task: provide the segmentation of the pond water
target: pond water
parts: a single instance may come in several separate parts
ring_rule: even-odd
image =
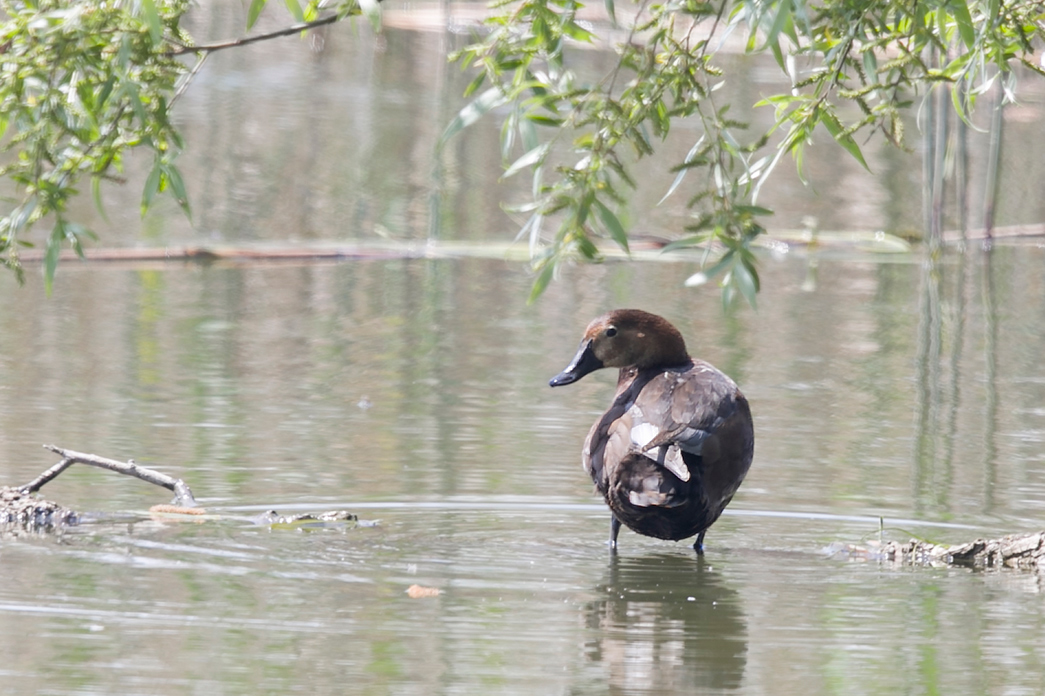
[[[847,561],[828,554],[831,545],[916,537],[949,544],[1045,526],[1045,278],[1045,249],[1031,241],[938,256],[795,248],[762,258],[760,307],[723,312],[716,287],[683,288],[691,263],[637,262],[570,268],[535,305],[525,304],[531,278],[525,264],[497,258],[378,258],[335,263],[63,264],[50,298],[32,268],[25,288],[0,274],[0,484],[22,484],[56,461],[45,443],[149,465],[186,481],[211,515],[191,522],[149,517],[148,507],[170,500],[163,490],[101,470],[74,467],[43,489],[46,497],[95,515],[96,521],[55,534],[0,537],[0,691],[21,694],[236,694],[240,693],[507,694],[1039,694],[1045,681],[1045,610],[1041,575]],[[189,149],[182,162],[196,204],[192,226],[168,206],[138,222],[135,185],[108,192],[108,222],[96,220],[102,245],[247,244],[291,240],[505,240],[515,224],[498,209],[512,189],[497,184],[496,122],[437,159],[430,146],[459,103],[458,73],[439,66],[452,35],[393,28],[377,41],[362,29],[325,32],[322,49],[299,38],[213,58],[183,104]],[[608,515],[579,465],[587,427],[610,401],[615,377],[606,370],[565,389],[548,389],[591,317],[616,306],[643,307],[675,322],[695,353],[735,377],[753,405],[757,441],[753,470],[697,558],[689,546],[622,533],[619,554],[608,552]],[[917,168],[879,151],[897,164],[864,179],[837,153],[822,156],[821,190],[809,192],[783,176],[781,226],[799,226],[803,215],[858,229],[918,227]],[[310,530],[258,525],[259,513],[350,510],[367,524]],[[1007,196],[1016,198],[1043,165],[1028,134],[1027,147],[1007,150]],[[650,210],[663,189],[638,193],[633,208],[656,234],[682,223],[684,209]],[[235,36],[243,20],[205,5],[199,36]],[[1040,197],[1005,210],[1007,224],[1040,220]],[[412,598],[412,585],[440,590],[437,596]],[[1013,131],[1042,126],[1014,118]]]

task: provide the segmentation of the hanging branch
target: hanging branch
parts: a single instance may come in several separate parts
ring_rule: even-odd
[[[300,23],[275,31],[248,37],[208,44],[195,45],[179,44],[178,48],[163,52],[164,56],[175,56],[190,53],[208,53],[219,50],[241,46],[257,42],[295,34],[314,28],[334,23],[343,18],[338,13],[311,21]]]

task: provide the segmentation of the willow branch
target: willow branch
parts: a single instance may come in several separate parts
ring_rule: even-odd
[[[166,56],[176,56],[191,53],[207,53],[225,49],[232,48],[270,39],[291,35],[336,22],[341,18],[339,14],[334,14],[308,22],[299,23],[283,29],[263,34],[210,44],[192,45],[180,45],[176,48],[162,53]]]

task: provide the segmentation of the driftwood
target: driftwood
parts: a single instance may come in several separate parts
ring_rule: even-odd
[[[19,488],[0,486],[0,527],[11,526],[32,530],[47,530],[63,525],[75,524],[80,520],[77,513],[51,501],[43,500]]]
[[[149,510],[151,516],[168,519],[191,515],[205,515],[206,511],[198,507],[191,491],[184,481],[137,464],[132,460],[124,462],[48,445],[43,446],[59,455],[62,459],[30,482],[20,487],[0,487],[0,533],[19,529],[46,532],[57,530],[64,526],[77,524],[82,521],[82,515],[57,503],[43,499],[34,494],[75,463],[97,467],[134,477],[172,491],[175,495],[173,503],[153,505]],[[348,511],[338,510],[316,514],[280,515],[275,511],[269,511],[250,519],[252,523],[266,525],[273,529],[294,529],[302,531],[316,529],[342,529],[358,526],[375,526],[375,522],[362,521]]]
[[[35,493],[44,485],[56,477],[75,462],[106,469],[138,478],[142,480],[168,489],[175,494],[173,505],[184,508],[196,508],[196,502],[187,484],[180,479],[176,479],[151,469],[137,465],[133,460],[122,462],[97,456],[56,447],[52,445],[43,446],[63,457],[61,461],[21,488],[24,493]]]
[[[860,560],[871,560],[918,566],[959,566],[982,569],[1011,568],[1034,569],[1045,573],[1045,530],[1032,533],[1013,535],[992,539],[980,539],[957,545],[934,544],[913,539],[907,542],[896,542],[872,543],[865,546],[849,545],[837,549],[837,555]]]
[[[123,462],[48,445],[43,446],[59,455],[62,459],[23,487],[0,487],[0,526],[15,526],[29,530],[47,531],[80,522],[79,513],[35,495],[41,488],[75,463],[98,467],[137,478],[172,491],[176,495],[171,504],[153,506],[149,512],[179,515],[202,515],[205,511],[198,507],[190,489],[184,481],[137,464],[132,460]],[[856,560],[883,562],[915,566],[960,566],[984,569],[999,568],[1034,569],[1045,573],[1045,531],[994,538],[980,539],[958,545],[942,545],[912,539],[907,542],[872,542],[865,545],[839,545],[832,549],[833,555]],[[354,526],[370,526],[375,523],[361,521],[353,514],[346,511],[333,511],[315,515],[282,516],[270,510],[251,521],[272,527],[301,529]]]
[[[74,464],[79,463],[106,469],[137,478],[172,491],[175,495],[172,504],[154,506],[153,511],[200,515],[204,511],[197,506],[191,491],[185,482],[137,464],[132,460],[122,462],[49,445],[43,446],[63,458],[30,482],[20,487],[0,487],[0,525],[15,526],[30,530],[47,530],[78,523],[81,517],[78,513],[57,503],[34,496],[42,487]]]

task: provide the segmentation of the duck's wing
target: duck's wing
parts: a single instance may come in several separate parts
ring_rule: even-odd
[[[725,375],[707,363],[695,361],[692,367],[679,371],[665,371],[650,380],[638,395],[627,411],[631,427],[631,441],[643,454],[666,468],[683,481],[689,481],[691,472],[682,454],[703,455],[705,444],[738,410],[737,398],[739,394],[736,384]]]
[[[689,481],[691,474],[686,455],[703,456],[706,445],[726,422],[737,414],[740,396],[736,383],[710,364],[695,360],[691,365],[677,369],[640,373],[629,384],[622,384],[612,406],[592,427],[586,439],[583,454],[584,467],[600,490],[604,493],[608,484],[607,463],[613,468],[631,454],[639,454],[666,469],[683,482]]]

